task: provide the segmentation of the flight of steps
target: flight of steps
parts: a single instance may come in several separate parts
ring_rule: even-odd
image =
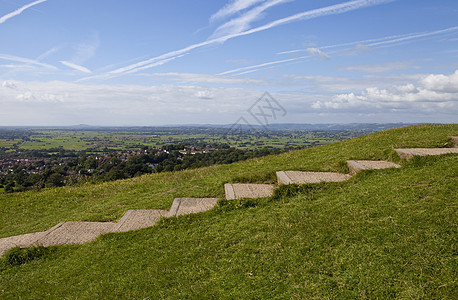
[[[161,217],[171,217],[202,212],[212,209],[217,204],[218,198],[176,198],[169,211],[152,209],[153,210],[129,210],[117,223],[107,222],[87,222],[73,221],[60,223],[46,231],[26,234],[4,238],[0,238],[0,257],[8,250],[17,246],[24,248],[40,245],[46,246],[70,244],[80,244],[92,241],[102,234],[118,232],[124,232],[154,226]],[[345,174],[330,172],[276,171],[278,185],[299,184],[308,184],[324,182],[341,182],[349,179],[358,172],[366,170],[375,170],[391,168],[400,168],[400,165],[386,161],[354,160],[348,160],[347,164],[351,174]],[[272,184],[259,184],[227,183],[224,187],[227,200],[271,197],[276,187]],[[458,153],[458,137],[452,137],[455,148],[427,148],[405,149],[395,149],[401,159],[410,160],[413,156],[438,155],[450,153]]]
[[[141,210],[129,210],[124,215],[117,223],[109,222],[94,222],[72,221],[60,223],[45,231],[3,238],[0,238],[0,257],[7,251],[12,248],[17,247],[26,248],[40,245],[43,246],[48,246],[72,244],[81,244],[95,240],[98,236],[108,233],[124,232],[132,230],[136,230],[153,226],[163,217],[170,217],[201,212],[209,210],[215,206],[217,202],[218,198],[176,198],[172,205],[170,211],[153,209],[149,210],[145,209]]]

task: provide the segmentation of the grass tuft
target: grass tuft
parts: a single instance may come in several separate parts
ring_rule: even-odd
[[[3,258],[7,266],[16,266],[26,264],[34,260],[46,257],[47,255],[51,253],[51,249],[41,246],[29,248],[24,249],[17,247],[11,249],[7,252]]]
[[[282,185],[274,191],[274,193],[271,199],[275,201],[285,200],[301,195],[308,199],[312,199],[313,195],[319,191],[322,191],[326,187],[327,183],[321,183],[319,184],[311,184],[297,185],[299,184]]]
[[[260,199],[242,199],[232,200],[220,199],[217,204],[217,207],[218,211],[223,212],[227,212],[239,209],[244,209],[257,207],[266,202],[265,199],[267,198],[262,198]]]
[[[232,178],[231,181],[233,183],[259,183],[272,184],[276,182],[276,174],[274,173],[269,173],[265,174],[252,174],[241,176],[237,176]]]

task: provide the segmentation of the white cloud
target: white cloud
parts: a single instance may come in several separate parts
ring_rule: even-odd
[[[71,125],[83,123],[97,125],[146,125],[187,124],[229,124],[236,121],[263,94],[263,90],[240,88],[212,88],[195,85],[187,86],[161,85],[154,86],[91,84],[81,84],[58,81],[44,82],[26,82],[9,80],[0,86],[0,126],[25,125]],[[288,111],[288,117],[281,122],[318,123],[347,122],[362,121],[366,122],[389,122],[395,120],[407,122],[451,122],[456,119],[458,94],[434,92],[418,84],[408,85],[396,86],[390,89],[368,89],[361,93],[352,93],[338,95],[333,98],[326,94],[312,93],[305,91],[273,93],[273,97]],[[332,78],[323,77],[316,80],[324,82],[331,82]],[[441,89],[442,84],[437,83],[433,88]]]
[[[5,22],[9,19],[20,14],[27,9],[39,4],[48,1],[46,0],[37,0],[39,1],[35,1],[27,5],[25,5],[18,9],[8,14],[1,17],[0,18],[0,24],[4,23]]]
[[[65,61],[61,61],[59,62],[66,66],[73,69],[86,73],[92,73],[92,71],[87,68],[83,66],[78,65],[71,62]]]
[[[359,94],[352,93],[335,95],[332,100],[317,101],[311,106],[316,109],[323,109],[344,110],[348,109],[357,110],[372,110],[376,109],[387,110],[408,110],[413,113],[419,111],[426,111],[445,110],[449,113],[454,111],[458,115],[458,71],[450,75],[436,74],[432,74],[419,81],[416,85],[411,83],[406,85],[394,86],[388,89],[382,89],[374,87],[366,89]]]
[[[187,123],[231,123],[256,100],[262,95],[262,91],[237,88],[215,88],[196,86],[184,86],[162,85],[156,86],[81,84],[58,81],[41,82],[8,81],[0,86],[0,126],[5,125],[68,125],[84,123],[98,125],[155,125]]]
[[[195,94],[197,98],[209,100],[214,98],[213,93],[212,95],[211,91],[205,90],[199,90],[201,91],[197,91]]]
[[[426,89],[436,92],[449,93],[458,93],[458,70],[453,74],[449,75],[437,74],[432,74],[423,79],[421,82]]]
[[[15,90],[16,88],[16,86],[14,82],[12,81],[5,81],[2,83],[2,87],[10,88],[11,89]]]

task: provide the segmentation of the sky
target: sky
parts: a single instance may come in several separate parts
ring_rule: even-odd
[[[262,112],[267,123],[458,123],[458,0],[169,0],[0,0],[0,126],[65,126],[83,124],[103,126],[146,126],[192,124],[232,124],[241,121],[258,126],[259,120],[251,112]],[[265,92],[272,96],[265,103]]]

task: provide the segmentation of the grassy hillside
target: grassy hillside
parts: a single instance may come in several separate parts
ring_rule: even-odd
[[[457,203],[456,192],[458,168],[456,154],[438,157],[416,158],[399,169],[363,172],[345,183],[281,187],[273,198],[246,202],[220,202],[220,207],[202,214],[165,219],[152,228],[120,234],[108,234],[86,245],[51,247],[44,257],[20,266],[7,266],[4,260],[0,265],[0,298],[148,298],[307,298],[333,299],[350,298],[455,298],[457,290]],[[134,208],[169,208],[174,197],[193,196],[223,196],[223,183],[231,181],[273,182],[275,170],[345,171],[344,161],[348,159],[397,159],[391,149],[399,147],[444,147],[450,142],[449,136],[458,134],[458,125],[438,126],[419,126],[387,131],[349,141],[228,165],[174,173],[156,174],[119,182],[47,190],[42,192],[0,196],[0,236],[7,236],[46,229],[64,220],[111,220],[119,218],[126,210]]]

